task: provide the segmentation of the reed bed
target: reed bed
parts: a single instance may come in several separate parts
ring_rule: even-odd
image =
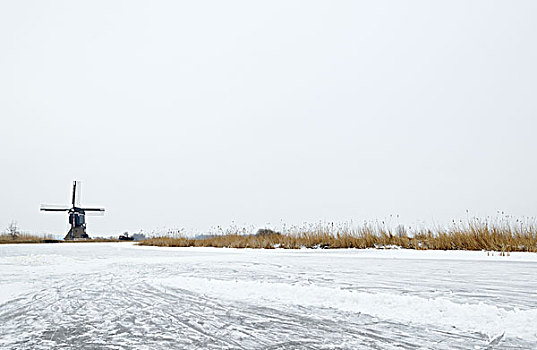
[[[39,236],[28,234],[19,234],[15,235],[7,234],[0,234],[0,244],[16,244],[39,243],[72,243],[109,242],[121,242],[117,239],[113,238],[97,238],[93,239],[65,241],[53,238],[52,236]]]
[[[221,234],[200,239],[190,238],[183,235],[152,237],[137,244],[142,245],[172,247],[217,247],[240,248],[262,248],[266,249],[281,248],[289,249],[310,248],[336,249],[341,248],[399,248],[423,250],[479,250],[509,252],[537,252],[537,226],[532,222],[528,221],[488,220],[472,219],[465,222],[454,222],[446,228],[426,228],[407,230],[401,226],[391,229],[382,224],[365,224],[359,227],[354,227],[350,225],[318,224],[300,228],[294,228],[283,233],[279,233],[267,230],[262,234],[248,234],[228,232]]]
[[[46,238],[29,234],[19,234],[15,235],[7,234],[1,234],[0,237],[0,244],[4,244],[25,243],[42,243]]]

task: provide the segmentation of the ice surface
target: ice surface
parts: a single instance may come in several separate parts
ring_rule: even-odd
[[[537,348],[537,253],[512,253],[509,257],[477,252],[382,250],[247,250],[204,248],[171,248],[139,247],[129,243],[87,243],[81,244],[0,245],[0,349],[174,349],[178,348],[281,349],[386,349],[405,348],[448,349]]]

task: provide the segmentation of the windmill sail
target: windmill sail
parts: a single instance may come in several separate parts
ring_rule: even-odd
[[[41,211],[69,211],[70,208],[66,206],[60,205],[44,205],[42,204],[40,208]]]
[[[92,216],[103,216],[105,211],[105,209],[103,208],[81,208],[85,213],[85,215]]]
[[[76,185],[76,186],[75,205],[73,206],[80,207],[81,205],[81,196],[82,190],[81,192],[82,186],[82,182],[80,181],[75,181]]]
[[[73,181],[72,198],[72,202],[71,200],[72,207],[74,207],[77,205],[75,204],[76,198],[76,193],[77,181]]]

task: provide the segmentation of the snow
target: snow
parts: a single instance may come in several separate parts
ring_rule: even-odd
[[[0,245],[0,349],[99,348],[121,349],[214,348],[351,348],[433,348],[438,349],[537,348],[537,253],[513,253],[504,257],[498,253],[455,251],[418,251],[398,249],[336,250],[276,250],[140,247],[130,243],[82,243],[78,244]]]
[[[176,277],[164,281],[164,285],[182,288],[198,293],[220,298],[251,303],[263,303],[268,306],[278,304],[330,308],[357,313],[364,313],[379,318],[409,323],[415,320],[428,324],[439,324],[477,332],[482,332],[490,335],[506,333],[536,341],[537,332],[536,325],[531,322],[537,321],[537,310],[508,310],[495,306],[482,303],[474,304],[458,304],[442,298],[436,298],[432,299],[405,295],[395,295],[391,293],[369,293],[330,287],[291,285],[283,283],[275,283],[210,280],[203,278],[188,278]]]

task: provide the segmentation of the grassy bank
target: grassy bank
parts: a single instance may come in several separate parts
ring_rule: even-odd
[[[47,238],[26,234],[19,234],[15,236],[14,236],[7,234],[3,234],[1,235],[0,236],[0,244],[26,243],[42,243],[43,240],[47,239]]]
[[[409,231],[400,228],[393,230],[386,228],[381,225],[365,225],[356,229],[348,226],[338,227],[331,225],[319,225],[282,234],[247,235],[235,233],[229,233],[201,239],[196,239],[178,236],[174,237],[156,237],[137,243],[141,245],[172,247],[219,247],[242,248],[263,248],[267,249],[278,248],[294,249],[303,248],[380,248],[399,247],[408,249],[429,250],[481,250],[511,252],[519,251],[530,252],[537,252],[537,227],[527,222],[488,222],[484,220],[475,219],[464,223],[453,224],[446,228],[424,229]]]
[[[7,234],[2,234],[0,237],[0,244],[17,244],[40,243],[78,243],[101,242],[119,242],[119,240],[115,239],[99,238],[95,239],[81,240],[65,241],[56,239],[51,237],[47,237],[25,234],[19,234],[14,236]]]

